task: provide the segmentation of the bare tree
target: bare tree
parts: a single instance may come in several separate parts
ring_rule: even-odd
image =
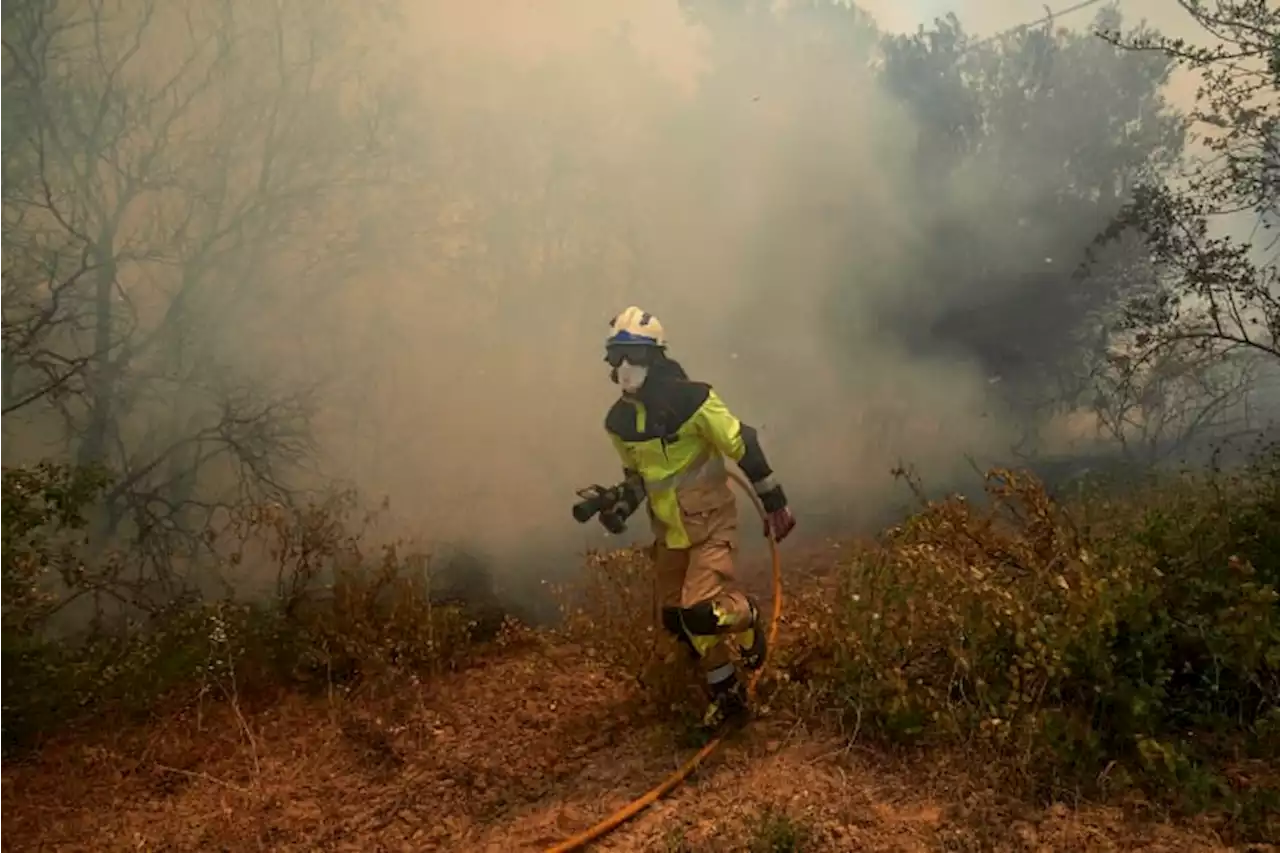
[[[289,497],[288,470],[306,456],[313,389],[286,388],[239,348],[235,330],[259,312],[270,312],[281,282],[318,287],[359,259],[358,231],[345,212],[384,171],[378,147],[385,99],[377,84],[361,77],[360,29],[370,18],[335,0],[83,0],[18,0],[5,6],[4,299],[4,415],[20,414],[44,432],[56,426],[69,457],[81,464],[107,464],[119,478],[108,494],[107,531],[132,534],[165,560],[198,551],[202,529],[216,508],[253,496]]]
[[[1177,349],[1170,347],[1136,357],[1113,347],[1093,372],[1094,406],[1099,432],[1118,443],[1126,460],[1147,468],[1204,447],[1209,440],[1226,438],[1249,427],[1249,393],[1254,378],[1251,361],[1209,354],[1191,345]]]
[[[1191,115],[1201,155],[1178,181],[1144,186],[1099,239],[1105,243],[1132,229],[1144,236],[1161,274],[1126,306],[1125,326],[1134,332],[1134,345],[1144,352],[1189,344],[1214,353],[1240,353],[1280,360],[1280,275],[1274,234],[1280,220],[1280,8],[1267,0],[1178,0],[1203,29],[1208,47],[1185,40],[1152,37],[1125,39],[1111,32],[1102,36],[1135,50],[1159,51],[1201,76],[1197,105]],[[1252,217],[1247,237],[1225,236],[1221,221],[1227,215]]]
[[[50,186],[39,179],[43,172],[39,149],[25,143],[35,134],[40,120],[42,95],[55,85],[49,66],[55,52],[54,42],[65,35],[66,24],[54,18],[54,0],[23,0],[3,6],[3,98],[5,106],[2,153],[3,173],[0,188],[3,193],[3,414],[8,415],[45,398],[60,399],[83,388],[72,388],[91,360],[87,355],[69,350],[67,337],[87,331],[92,320],[78,296],[95,266],[88,238],[68,223],[58,221]]]

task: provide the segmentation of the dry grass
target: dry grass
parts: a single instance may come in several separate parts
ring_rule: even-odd
[[[201,677],[203,689],[147,719],[64,732],[4,770],[5,850],[538,850],[584,828],[654,785],[687,755],[687,722],[698,706],[696,678],[677,646],[655,629],[651,578],[643,549],[590,555],[582,583],[561,593],[566,619],[556,631],[530,631],[512,623],[479,645],[466,630],[447,634],[440,610],[394,550],[377,560],[341,561],[325,596],[307,593],[282,610],[308,640],[297,647],[262,641],[275,659],[237,652],[252,622],[223,607],[200,648],[221,649],[227,665]],[[1201,492],[1192,506],[1110,510],[1104,530],[1048,502],[1034,482],[997,476],[991,507],[951,500],[935,503],[876,542],[788,552],[788,602],[777,656],[762,687],[761,717],[669,798],[598,845],[603,850],[735,851],[838,850],[1222,850],[1229,839],[1265,838],[1274,817],[1229,809],[1275,785],[1275,763],[1243,753],[1222,771],[1239,796],[1197,818],[1183,817],[1140,785],[1042,784],[1069,778],[1047,732],[1070,704],[1070,671],[1101,681],[1110,672],[1079,667],[1079,637],[1113,642],[1118,587],[1147,593],[1142,558],[1179,545],[1159,524],[1176,510],[1184,537],[1225,530],[1222,513],[1206,509]],[[1238,547],[1216,577],[1236,578],[1237,598],[1217,601],[1235,620],[1195,604],[1223,624],[1254,626],[1222,635],[1239,650],[1265,636],[1266,612],[1246,610],[1267,597],[1254,553]],[[1143,765],[1117,752],[1102,779]],[[1195,567],[1174,560],[1159,564],[1167,578]],[[1173,781],[1197,783],[1188,766],[1173,764]],[[305,659],[311,678],[278,680]],[[1250,664],[1265,687],[1265,653]]]
[[[4,764],[5,849],[81,851],[314,850],[539,850],[583,828],[652,785],[683,755],[666,730],[634,715],[634,685],[564,640],[526,639],[529,644],[489,652],[471,669],[391,692],[343,691],[332,697],[281,696],[277,701],[243,708],[245,727],[227,704],[91,737],[50,743],[38,757]],[[710,764],[668,800],[605,840],[598,849],[720,851],[783,849],[791,825],[806,840],[802,850],[1223,850],[1210,829],[1136,820],[1123,810],[1088,806],[1035,808],[936,756],[926,765],[854,748],[836,737],[807,735],[779,713],[728,743]]]
[[[395,541],[371,548],[360,535],[371,519],[352,518],[353,499],[347,494],[291,512],[279,506],[250,507],[207,536],[212,565],[197,567],[211,574],[275,579],[271,593],[248,600],[183,594],[157,609],[131,605],[109,615],[96,612],[78,632],[58,636],[47,629],[63,603],[90,598],[127,602],[133,582],[119,575],[65,571],[80,558],[66,543],[79,532],[78,518],[71,523],[61,493],[69,490],[56,472],[41,489],[6,470],[4,587],[6,604],[4,635],[5,753],[36,747],[46,737],[70,727],[111,725],[155,713],[158,708],[186,708],[262,694],[274,695],[283,687],[322,692],[357,683],[433,677],[466,666],[472,651],[517,627],[485,601],[438,601],[431,560]],[[128,555],[110,555],[113,564]]]

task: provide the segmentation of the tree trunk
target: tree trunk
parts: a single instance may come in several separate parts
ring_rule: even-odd
[[[89,417],[78,454],[78,464],[85,465],[105,462],[109,435],[112,427],[115,392],[116,366],[112,359],[113,333],[113,300],[116,272],[112,234],[105,234],[96,249],[98,267],[95,279],[94,308],[95,325],[92,355],[87,373]]]

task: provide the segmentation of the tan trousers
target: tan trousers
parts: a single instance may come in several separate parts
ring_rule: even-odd
[[[704,671],[715,670],[730,662],[729,652],[723,641],[723,635],[737,633],[750,627],[750,605],[736,578],[735,559],[738,548],[736,503],[726,483],[711,496],[704,493],[689,502],[696,510],[682,509],[682,519],[693,544],[687,549],[671,549],[666,546],[660,534],[653,548],[658,602],[659,608],[688,608],[710,601],[722,625],[716,634],[693,635],[689,632]]]

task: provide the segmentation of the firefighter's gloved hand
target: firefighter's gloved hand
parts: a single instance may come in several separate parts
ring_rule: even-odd
[[[598,517],[601,524],[612,535],[620,535],[626,531],[626,520],[629,515],[624,505],[614,504],[600,511]]]
[[[784,489],[770,476],[752,482],[765,512],[764,536],[780,543],[796,526],[796,520],[791,510]]]
[[[781,542],[796,527],[796,520],[789,506],[783,506],[781,509],[768,513],[764,528],[764,534],[766,538],[771,538],[776,542]]]

